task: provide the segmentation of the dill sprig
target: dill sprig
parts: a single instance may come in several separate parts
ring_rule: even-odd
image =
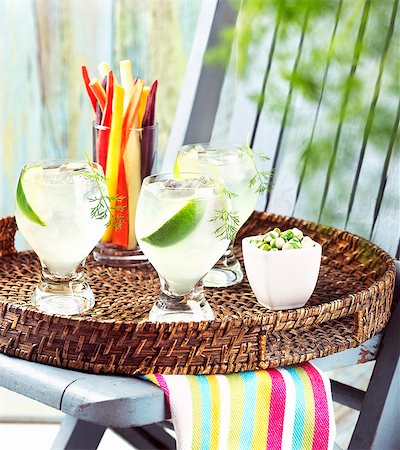
[[[252,149],[250,145],[249,135],[246,143],[240,146],[241,154],[241,158],[245,155],[250,159],[254,167],[256,173],[249,181],[249,188],[253,190],[257,193],[262,193],[271,189],[272,185],[271,182],[274,169],[272,169],[269,171],[259,171],[257,164],[257,160],[264,162],[270,160],[270,158],[264,154],[257,152]]]
[[[215,210],[215,215],[210,218],[210,221],[214,222],[221,223],[215,231],[214,233],[218,238],[232,240],[234,239],[239,227],[239,220],[238,211],[230,211],[228,208],[228,200],[237,197],[238,195],[227,188],[220,180],[215,168],[212,166],[216,179],[211,178],[211,182],[219,191],[224,208]]]
[[[239,227],[239,223],[238,212],[232,212],[225,209],[216,209],[214,216],[210,218],[210,221],[215,222],[223,222],[214,232],[217,237],[223,239],[233,240],[235,237]]]
[[[91,209],[90,214],[92,219],[104,220],[109,217],[106,227],[110,226],[115,229],[120,229],[124,222],[123,218],[115,213],[125,209],[125,205],[118,205],[125,197],[120,195],[114,196],[109,196],[104,194],[101,184],[107,183],[107,178],[95,169],[86,151],[85,155],[90,168],[90,173],[84,173],[85,178],[90,179],[95,181],[98,189],[99,197],[89,198],[89,202],[96,203]],[[112,206],[110,205],[116,203]]]

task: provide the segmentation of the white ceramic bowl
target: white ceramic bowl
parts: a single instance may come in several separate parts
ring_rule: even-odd
[[[321,245],[317,243],[312,247],[291,250],[267,251],[259,249],[254,243],[249,242],[258,236],[253,236],[242,239],[242,245],[245,269],[251,287],[259,303],[272,310],[281,310],[303,307],[314,291],[318,277],[320,266],[322,251]]]

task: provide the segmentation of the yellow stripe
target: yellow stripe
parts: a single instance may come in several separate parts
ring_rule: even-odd
[[[153,374],[149,374],[145,375],[145,376],[148,380],[152,382],[158,386],[160,386],[158,381],[155,375]]]
[[[302,446],[302,450],[312,450],[313,440],[314,436],[315,414],[315,405],[313,392],[311,382],[306,372],[300,367],[296,367],[296,370],[302,381],[304,387],[305,403],[305,419],[303,437]]]
[[[196,376],[188,375],[187,378],[189,382],[190,387],[192,396],[192,420],[193,424],[192,441],[192,450],[197,450],[201,449],[202,435],[202,408],[201,393],[201,389]]]
[[[212,414],[211,421],[211,429],[210,446],[210,450],[218,449],[219,447],[220,436],[221,416],[221,398],[219,384],[215,375],[206,376],[209,382],[211,402],[211,410]]]
[[[230,419],[228,441],[228,449],[238,449],[240,446],[240,438],[242,427],[242,422],[244,402],[244,383],[242,378],[240,374],[231,374],[227,377],[231,391],[235,395],[231,398],[235,401],[230,406]]]
[[[272,381],[271,377],[267,371],[256,371],[257,379],[257,389],[255,411],[255,418],[252,442],[252,450],[265,450],[267,442],[271,394],[272,390]]]

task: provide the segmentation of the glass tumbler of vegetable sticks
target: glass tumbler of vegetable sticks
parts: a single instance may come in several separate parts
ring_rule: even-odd
[[[111,189],[110,195],[112,219],[103,236],[93,253],[96,260],[106,265],[117,267],[133,267],[149,263],[148,259],[140,249],[137,243],[135,232],[135,222],[136,208],[142,181],[146,177],[154,172],[156,163],[158,124],[137,128],[128,129],[122,132],[121,145],[115,149],[108,145],[108,155],[101,152],[102,140],[110,140],[112,131],[110,127],[93,124],[93,152],[95,156],[95,160],[106,167],[107,186]]]
[[[149,88],[142,79],[133,77],[131,61],[125,60],[120,62],[120,85],[117,77],[105,61],[98,66],[102,81],[94,77],[90,79],[87,69],[83,65],[82,73],[85,86],[95,114],[95,120],[93,126],[93,148],[94,160],[102,166],[105,174],[110,200],[110,220],[101,241],[94,250],[94,258],[103,264],[120,267],[132,267],[149,262],[137,245],[134,225],[138,198],[142,180],[151,174],[156,161],[157,137],[157,125],[155,121],[155,107],[158,82],[154,81]]]

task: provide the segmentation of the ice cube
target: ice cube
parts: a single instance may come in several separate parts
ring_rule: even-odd
[[[152,184],[152,192],[160,198],[163,199],[178,199],[188,197],[194,195],[193,183],[189,180],[183,180],[169,179],[162,182],[157,182]]]

